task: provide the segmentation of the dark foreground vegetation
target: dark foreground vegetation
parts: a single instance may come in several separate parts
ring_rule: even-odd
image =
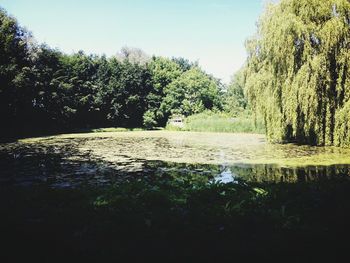
[[[69,261],[73,260],[103,262],[160,260],[165,261],[181,260],[182,262],[227,260],[244,262],[252,259],[262,261],[269,259],[275,262],[315,262],[321,260],[336,262],[347,253],[349,212],[350,184],[349,180],[337,180],[292,184],[247,184],[243,182],[226,184],[207,184],[203,178],[179,177],[175,180],[171,178],[154,178],[150,175],[139,180],[134,180],[103,189],[52,189],[45,187],[1,187],[0,200],[2,215],[0,221],[2,248],[2,258],[11,263],[21,259],[35,259],[39,262]]]

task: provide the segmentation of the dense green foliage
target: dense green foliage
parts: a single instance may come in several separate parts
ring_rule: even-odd
[[[161,105],[161,109],[166,113],[181,114],[188,116],[204,111],[206,109],[217,109],[221,107],[220,100],[220,96],[218,88],[218,83],[214,79],[207,75],[198,68],[191,68],[166,87],[164,91],[166,95]]]
[[[14,18],[7,15],[5,11],[0,9],[0,109],[1,137],[27,135],[32,133],[66,131],[74,129],[109,127],[144,127],[149,128],[165,125],[168,118],[173,113],[180,112],[187,115],[216,107],[221,108],[219,89],[221,85],[218,81],[201,70],[196,63],[192,63],[182,58],[169,59],[161,57],[155,57],[151,58],[138,49],[123,48],[116,56],[109,58],[104,56],[86,55],[81,51],[75,54],[67,55],[43,45],[36,45],[29,34],[19,26]]]
[[[249,55],[246,70],[246,87],[251,106],[263,115],[267,130],[268,137],[274,141],[293,141],[321,145],[350,146],[350,128],[350,71],[349,62],[350,54],[349,50],[350,40],[350,4],[348,0],[282,0],[274,4],[269,4],[258,25],[258,31],[255,37],[246,42]]]
[[[329,262],[338,257],[346,256],[347,250],[349,211],[349,182],[345,180],[296,184],[248,185],[244,183],[234,184],[206,184],[203,178],[189,175],[179,176],[174,173],[163,177],[150,175],[139,180],[128,181],[105,189],[54,189],[39,187],[1,188],[0,197],[0,204],[3,214],[0,219],[1,238],[3,242],[2,258],[8,261],[20,261],[39,258],[49,262],[76,261],[126,261],[152,261],[155,257],[169,260],[201,262],[232,259],[233,256],[241,261],[261,261],[278,262],[287,255],[290,262],[309,262],[318,259]]]
[[[242,113],[247,111],[248,105],[247,96],[246,98],[245,90],[244,73],[242,68],[241,70],[236,73],[233,77],[228,87],[224,97],[224,108],[225,112],[229,113],[232,115],[236,116],[242,114]]]

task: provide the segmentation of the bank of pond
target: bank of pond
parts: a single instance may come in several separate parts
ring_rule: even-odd
[[[182,260],[187,261],[230,259],[255,260],[312,261],[318,259],[336,261],[346,252],[350,214],[350,155],[347,149],[290,145],[272,145],[267,143],[262,135],[172,132],[162,131],[136,131],[132,132],[111,132],[84,134],[74,134],[28,139],[0,145],[0,206],[2,213],[0,223],[3,257],[12,262],[21,259],[36,258],[39,262],[48,261],[76,260],[97,261],[119,260],[123,261],[160,259],[164,261]]]

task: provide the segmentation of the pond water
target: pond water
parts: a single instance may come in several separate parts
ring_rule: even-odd
[[[333,147],[322,147],[300,146],[292,144],[280,145],[268,144],[263,135],[248,134],[204,133],[184,132],[148,131],[146,132],[130,132],[70,134],[21,140],[17,142],[0,144],[0,163],[1,167],[0,184],[13,185],[26,185],[41,184],[48,185],[54,188],[72,188],[84,185],[103,186],[117,182],[150,176],[177,176],[198,175],[207,178],[208,182],[225,183],[234,182],[240,179],[256,182],[293,182],[319,180],[336,177],[348,177],[350,173],[350,150]]]

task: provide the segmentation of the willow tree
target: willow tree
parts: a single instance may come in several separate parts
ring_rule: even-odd
[[[264,118],[268,136],[271,140],[279,142],[288,141],[324,145],[350,146],[350,2],[346,0],[282,0],[277,3],[269,4],[259,20],[257,34],[245,43],[249,54],[245,72],[246,80],[246,90],[250,103]]]

